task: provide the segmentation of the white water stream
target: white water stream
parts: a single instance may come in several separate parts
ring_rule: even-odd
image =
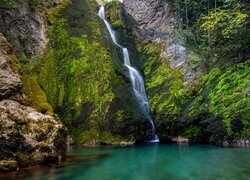
[[[117,40],[115,33],[112,29],[110,24],[109,23],[105,18],[105,10],[103,6],[101,6],[99,11],[98,13],[99,17],[103,20],[108,30],[114,44],[120,48],[122,49],[124,61],[124,65],[128,70],[131,83],[133,91],[142,109],[144,114],[150,122],[152,127],[153,139],[149,142],[159,142],[158,136],[155,133],[155,128],[152,117],[151,118],[150,111],[150,107],[147,96],[146,91],[144,85],[144,81],[142,77],[138,71],[133,67],[131,65],[130,60],[129,53],[127,48],[125,48],[118,43]]]

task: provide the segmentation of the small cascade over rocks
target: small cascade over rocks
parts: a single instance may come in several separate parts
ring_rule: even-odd
[[[133,67],[131,66],[129,54],[128,49],[120,45],[117,41],[117,39],[115,33],[112,29],[110,24],[109,23],[105,18],[105,10],[103,6],[101,6],[99,11],[98,13],[99,17],[103,20],[108,30],[112,40],[115,45],[122,49],[124,61],[124,65],[128,70],[131,83],[133,91],[138,102],[142,109],[145,116],[149,121],[152,127],[152,135],[153,139],[148,142],[159,142],[158,136],[155,133],[155,126],[153,122],[153,120],[150,114],[150,107],[147,96],[144,84],[144,81],[142,77],[138,71]]]

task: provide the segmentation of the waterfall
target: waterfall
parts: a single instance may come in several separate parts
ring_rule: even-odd
[[[144,81],[142,77],[138,71],[133,67],[131,66],[129,54],[128,49],[120,45],[117,41],[117,39],[115,33],[112,29],[111,26],[105,18],[105,10],[103,6],[101,6],[99,11],[98,13],[99,17],[103,20],[107,28],[113,42],[113,43],[121,49],[122,49],[124,61],[124,66],[128,69],[130,81],[131,81],[132,88],[137,100],[141,107],[145,116],[146,116],[150,123],[152,127],[153,139],[149,142],[159,142],[158,136],[155,133],[155,128],[152,117],[151,118],[150,111],[150,107],[147,96],[146,91],[144,85]]]

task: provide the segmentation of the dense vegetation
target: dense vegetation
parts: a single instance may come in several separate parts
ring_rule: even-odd
[[[249,22],[250,2],[243,0],[187,0],[183,1],[177,0],[171,0],[174,8],[177,20],[176,27],[181,33],[186,35],[188,46],[196,50],[203,58],[204,64],[208,68],[216,66],[222,66],[223,64],[232,65],[233,63],[246,60],[249,56],[250,23]]]
[[[174,8],[176,21],[175,27],[176,29],[176,41],[186,47],[188,52],[188,68],[192,73],[203,72],[195,78],[199,85],[183,82],[182,68],[170,69],[167,61],[158,56],[161,50],[154,45],[148,45],[141,51],[144,57],[146,54],[144,69],[146,77],[146,86],[148,90],[152,110],[155,115],[158,131],[158,135],[165,137],[171,137],[180,135],[188,138],[192,141],[202,141],[214,143],[219,143],[223,141],[230,141],[249,138],[250,108],[249,56],[249,3],[246,1],[235,1],[231,0],[219,1],[182,1],[176,0],[172,2]]]
[[[249,62],[238,64],[236,63],[247,60],[248,52],[248,21],[247,7],[241,7],[245,2],[224,1],[216,2],[216,7],[212,7],[210,2],[208,11],[203,11],[209,6],[199,1],[196,5],[201,9],[195,9],[192,1],[187,1],[188,4],[174,4],[177,21],[176,28],[177,40],[185,39],[184,44],[188,50],[188,68],[194,73],[203,69],[201,74],[196,78],[197,84],[184,82],[182,68],[171,69],[167,60],[160,57],[161,45],[151,44],[146,45],[135,39],[121,14],[122,8],[119,2],[106,4],[107,17],[112,23],[121,42],[130,49],[130,53],[135,59],[139,59],[144,63],[143,67],[138,60],[134,63],[145,72],[146,85],[153,114],[155,118],[158,136],[166,139],[180,135],[196,142],[208,142],[215,143],[249,138],[249,104],[250,100],[249,91]],[[115,54],[120,53],[111,48],[111,54],[103,42],[101,28],[98,20],[89,19],[85,29],[85,35],[76,37],[69,34],[66,20],[49,13],[49,17],[51,24],[50,30],[51,46],[45,56],[43,65],[38,79],[46,93],[49,101],[78,141],[82,143],[91,139],[105,141],[118,141],[123,139],[119,136],[113,136],[117,133],[128,139],[134,139],[127,131],[131,132],[136,126],[136,136],[140,136],[140,122],[135,117],[128,113],[122,108],[113,108],[122,102],[117,100],[117,94],[128,93],[127,89],[122,91],[121,89],[128,85],[115,66],[119,63]],[[235,11],[228,11],[235,6]],[[227,19],[230,25],[224,24]],[[128,96],[123,100],[128,101]]]
[[[1,0],[0,3],[0,8],[12,9],[17,7],[15,3],[13,1],[9,0]]]
[[[187,48],[186,69],[196,75],[193,82],[188,82],[184,80],[185,73],[181,67],[171,69],[169,65],[170,57],[164,59],[161,55],[163,48],[162,44],[143,43],[134,36],[130,24],[124,16],[123,7],[119,1],[111,2],[102,1],[105,5],[107,19],[112,23],[121,44],[129,49],[133,65],[143,72],[145,76],[145,83],[158,134],[161,138],[166,139],[178,136],[182,136],[194,141],[215,142],[250,138],[249,126],[250,122],[249,65],[249,5],[248,1],[224,0],[193,0],[165,0],[171,3],[174,9],[175,19],[174,29],[175,39],[173,43],[177,43]],[[61,5],[50,7],[47,13],[49,22],[48,35],[50,40],[48,48],[45,54],[36,56],[30,59],[22,55],[18,55],[23,66],[23,90],[26,94],[32,107],[45,114],[57,113],[68,128],[70,133],[77,142],[98,141],[115,142],[125,140],[129,141],[140,140],[146,137],[149,127],[146,120],[138,113],[129,82],[126,76],[126,70],[121,64],[122,59],[121,52],[110,43],[108,34],[105,27],[96,14],[98,6],[93,0],[85,0],[78,3],[65,0]],[[51,5],[52,1],[46,1],[28,0],[28,4],[33,8],[40,10]],[[5,8],[16,8],[14,1],[4,0],[0,5]]]

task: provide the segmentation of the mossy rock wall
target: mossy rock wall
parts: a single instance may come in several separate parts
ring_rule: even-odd
[[[201,137],[205,138],[212,143],[219,143],[223,141],[231,142],[237,140],[250,138],[250,97],[250,67],[249,61],[245,63],[240,63],[224,69],[215,68],[201,78],[200,84],[190,95],[191,100],[184,112],[185,122],[185,126],[190,128],[184,128],[185,130],[184,134],[192,138],[197,138]],[[194,133],[189,129],[194,129]]]
[[[42,65],[39,72],[38,81],[47,96],[48,102],[52,105],[54,110],[61,118],[75,140],[79,143],[83,143],[89,141],[140,141],[144,139],[146,135],[145,129],[148,129],[148,122],[139,114],[133,109],[134,100],[130,98],[131,94],[123,89],[130,89],[130,85],[128,79],[123,74],[121,68],[121,56],[119,51],[111,42],[107,31],[103,23],[97,15],[98,9],[98,5],[92,0],[88,0],[82,1],[78,0],[74,0],[65,6],[61,5],[62,10],[54,9],[49,12],[49,18],[51,25],[49,29],[50,43],[50,47],[44,57]]]
[[[157,135],[162,139],[165,139],[178,134],[178,128],[176,125],[177,119],[180,117],[186,102],[186,98],[184,90],[184,85],[182,72],[179,68],[171,69],[169,66],[170,61],[160,57],[161,45],[153,44],[141,45],[143,44],[138,43],[138,47],[141,57],[144,61],[144,67],[145,79],[146,79],[145,83],[151,108],[152,113],[155,119]]]
[[[206,142],[220,144],[226,141],[232,143],[242,139],[249,139],[249,134],[250,128],[249,124],[250,118],[250,96],[249,91],[250,87],[249,80],[249,62],[237,64],[227,68],[222,69],[216,68],[200,76],[198,85],[193,87],[184,83],[181,68],[170,69],[169,64],[167,59],[163,59],[159,56],[161,47],[157,45],[148,44],[148,45],[138,45],[142,56],[145,60],[144,69],[146,80],[146,85],[153,114],[155,118],[157,130],[157,134],[163,139],[181,136],[190,139],[190,142]]]

